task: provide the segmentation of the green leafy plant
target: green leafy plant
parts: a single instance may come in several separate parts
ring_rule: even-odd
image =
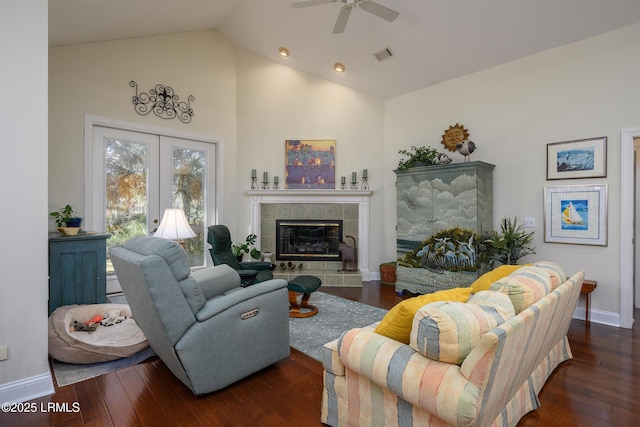
[[[485,240],[489,257],[489,264],[492,268],[496,262],[509,265],[516,265],[519,259],[527,255],[535,254],[535,250],[530,245],[533,240],[533,236],[534,232],[527,232],[522,225],[519,225],[517,216],[512,219],[505,217],[501,220],[501,228],[500,232],[493,230],[491,233],[490,238]]]
[[[257,237],[255,234],[249,234],[243,243],[233,243],[231,248],[234,256],[239,257],[246,253],[250,254],[251,258],[258,259],[260,256],[261,252],[254,247]]]
[[[438,157],[440,153],[435,148],[422,146],[422,147],[411,146],[409,150],[403,149],[398,153],[409,157],[408,159],[400,160],[398,164],[398,170],[406,170],[412,167],[417,163],[422,166],[433,165],[438,164]]]
[[[71,205],[67,204],[66,206],[58,211],[49,212],[49,216],[55,217],[56,225],[58,227],[63,227],[66,223],[68,221],[76,215]]]

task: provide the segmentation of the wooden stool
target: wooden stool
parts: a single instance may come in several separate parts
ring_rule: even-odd
[[[288,283],[288,291],[290,307],[289,312],[289,317],[300,318],[310,317],[317,314],[318,308],[308,303],[311,293],[315,291],[320,287],[322,282],[318,277],[306,275],[302,275],[291,279]],[[303,295],[299,304],[297,300],[297,293],[302,293]]]

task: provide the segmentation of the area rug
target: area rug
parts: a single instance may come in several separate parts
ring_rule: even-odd
[[[155,355],[155,353],[150,347],[137,353],[129,357],[107,362],[81,365],[79,364],[69,364],[52,360],[52,366],[58,387],[60,387],[72,384],[102,375],[117,370],[138,364]]]
[[[319,310],[315,316],[304,318],[290,318],[290,346],[317,360],[322,362],[322,348],[324,344],[337,338],[345,331],[349,329],[366,326],[381,321],[387,310],[321,292],[311,293],[310,304],[317,306]]]

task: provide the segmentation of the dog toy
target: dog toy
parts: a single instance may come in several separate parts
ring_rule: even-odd
[[[70,332],[79,331],[83,331],[91,333],[95,331],[101,323],[99,323],[103,320],[103,316],[97,315],[84,322],[80,322],[76,320],[74,320],[72,325],[70,325]]]
[[[120,323],[126,319],[126,318],[127,317],[122,315],[121,310],[112,310],[107,313],[107,315],[101,320],[101,324],[104,326],[111,326]]]

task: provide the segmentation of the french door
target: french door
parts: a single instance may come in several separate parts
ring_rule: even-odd
[[[206,226],[215,222],[216,202],[216,164],[217,144],[183,137],[107,126],[92,125],[91,186],[91,193],[86,200],[90,216],[87,226],[95,230],[103,230],[112,236],[107,240],[107,248],[119,244],[136,235],[152,235],[159,223],[166,208],[184,209],[188,222],[198,237],[184,241],[192,268],[203,267],[209,263],[206,247]],[[108,292],[118,292],[120,288],[109,259],[107,259]]]

